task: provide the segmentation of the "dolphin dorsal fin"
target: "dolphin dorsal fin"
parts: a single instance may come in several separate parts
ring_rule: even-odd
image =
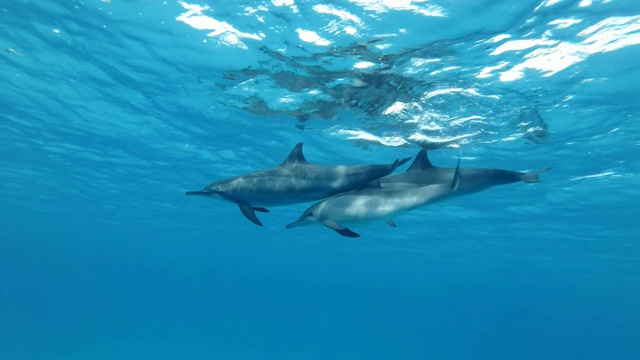
[[[308,163],[304,156],[302,149],[302,147],[303,143],[301,142],[296,145],[291,151],[289,155],[280,165],[281,166],[297,164],[306,164]]]
[[[451,184],[450,189],[452,192],[458,190],[460,182],[460,158],[458,158],[457,164],[455,170],[454,177]]]
[[[422,149],[423,150],[420,150],[415,159],[411,165],[407,170],[408,173],[408,171],[417,170],[423,170],[431,168],[434,168],[429,159],[426,150]]]

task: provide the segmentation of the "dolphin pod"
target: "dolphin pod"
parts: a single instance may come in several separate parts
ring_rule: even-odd
[[[245,217],[257,225],[263,226],[254,212],[269,212],[266,207],[287,205],[321,200],[304,211],[298,220],[285,226],[289,228],[315,223],[321,224],[346,237],[360,237],[348,227],[377,220],[384,220],[391,226],[396,227],[393,218],[407,212],[450,197],[479,192],[494,186],[522,181],[530,183],[539,182],[539,175],[551,168],[528,172],[519,172],[497,169],[460,168],[460,159],[455,168],[442,168],[431,165],[426,150],[422,149],[406,172],[389,176],[397,167],[407,162],[410,158],[395,160],[392,164],[378,165],[333,166],[309,164],[302,153],[302,143],[298,143],[287,158],[277,167],[217,181],[200,190],[186,192],[186,195],[198,195],[221,199],[237,204]]]
[[[337,232],[338,234],[349,237],[357,237],[361,236],[347,227],[376,220],[385,220],[391,227],[397,227],[392,219],[397,216],[441,199],[457,191],[460,180],[458,159],[458,164],[448,183],[436,183],[425,185],[397,187],[382,187],[380,180],[376,180],[368,185],[356,190],[338,195],[324,200],[312,206],[305,211],[296,222],[288,224],[285,228],[290,228],[310,223],[314,220]]]
[[[484,169],[460,168],[459,158],[456,168],[441,168],[433,166],[428,158],[427,151],[423,149],[417,155],[413,163],[406,172],[382,178],[362,188],[326,199],[308,208],[298,220],[285,226],[289,228],[315,223],[320,223],[344,236],[351,237],[359,237],[360,235],[351,230],[348,226],[384,219],[390,226],[397,227],[391,218],[452,196],[457,196],[479,192],[494,186],[521,181],[532,183],[539,182],[539,174],[550,168],[529,172],[519,172],[497,169]]]
[[[412,158],[398,159],[391,164],[383,165],[369,165],[335,166],[311,164],[306,160],[302,151],[302,143],[298,143],[292,150],[287,158],[277,167],[217,181],[210,184],[201,190],[187,191],[185,195],[198,195],[218,198],[236,203],[245,217],[257,225],[263,225],[254,212],[269,212],[266,206],[281,206],[320,200],[361,187],[365,184],[390,174],[399,166],[409,161]]]

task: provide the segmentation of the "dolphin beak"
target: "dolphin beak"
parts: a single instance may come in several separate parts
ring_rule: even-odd
[[[299,220],[292,223],[286,225],[285,228],[291,228],[299,226],[305,221],[303,220]]]
[[[212,195],[213,193],[212,191],[208,190],[198,190],[194,191],[188,191],[184,194],[187,195]]]

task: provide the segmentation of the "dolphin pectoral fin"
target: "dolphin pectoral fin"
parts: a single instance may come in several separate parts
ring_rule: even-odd
[[[334,229],[337,233],[343,236],[347,237],[356,238],[361,236],[347,228],[342,228],[344,229]]]
[[[393,220],[389,219],[385,221],[389,226],[396,228],[397,226],[394,222]]]
[[[323,221],[323,224],[329,228],[333,229],[335,231],[339,234],[346,237],[360,237],[360,235],[354,232],[347,228],[340,226],[335,220],[331,220],[327,219]]]
[[[255,214],[254,209],[250,205],[243,203],[238,203],[238,205],[243,215],[249,220],[259,226],[263,226],[263,225],[260,220],[259,220]]]
[[[269,213],[270,211],[267,209],[263,207],[252,207],[253,210],[259,212],[265,213]]]
[[[533,183],[540,182],[539,175],[542,173],[547,171],[551,169],[551,167],[550,167],[539,170],[525,173],[520,173],[519,175],[521,180],[528,183]]]
[[[345,229],[345,228],[339,225],[335,220],[326,219],[322,221],[325,226],[332,229],[337,230]]]

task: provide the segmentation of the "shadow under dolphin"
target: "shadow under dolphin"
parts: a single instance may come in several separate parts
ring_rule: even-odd
[[[305,158],[302,151],[302,143],[298,143],[292,150],[288,157],[277,167],[217,181],[210,184],[201,190],[187,191],[185,195],[197,195],[218,198],[237,204],[245,217],[252,222],[262,227],[262,224],[254,212],[270,212],[264,207],[271,206],[280,206],[315,201],[359,188],[365,184],[390,174],[399,166],[407,162],[412,158],[398,159],[391,164],[336,166],[311,164]]]

